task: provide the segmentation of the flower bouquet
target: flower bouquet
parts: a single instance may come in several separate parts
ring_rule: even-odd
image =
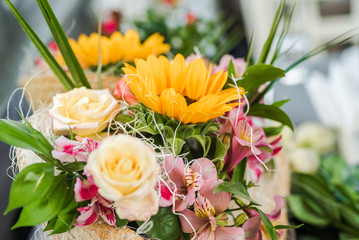
[[[218,65],[196,56],[186,58],[179,53],[173,59],[152,54],[156,48],[158,55],[170,49],[157,34],[141,45],[135,32],[131,31],[123,35],[115,33],[109,38],[94,34],[89,37],[81,36],[77,42],[67,39],[47,0],[36,0],[52,32],[60,53],[54,56],[32,30],[9,0],[5,1],[66,91],[55,95],[52,104],[39,109],[29,119],[23,118],[23,123],[4,119],[0,119],[1,141],[18,147],[18,164],[21,170],[17,175],[11,188],[9,204],[6,213],[17,208],[22,208],[21,215],[14,227],[44,225],[44,231],[54,239],[118,239],[147,237],[158,239],[278,239],[282,237],[285,229],[296,227],[284,225],[279,222],[284,201],[281,195],[264,196],[274,199],[273,211],[266,211],[261,204],[265,198],[253,198],[253,190],[264,171],[270,172],[275,164],[274,156],[280,152],[280,132],[284,125],[293,128],[291,120],[280,108],[287,100],[277,102],[270,105],[262,103],[263,96],[284,73],[308,57],[307,55],[283,70],[272,65],[278,56],[290,21],[290,14],[284,18],[284,27],[277,43],[273,40],[285,8],[283,2],[279,5],[269,37],[257,62],[251,64],[250,53],[246,61],[225,56]],[[102,89],[102,71],[112,67],[119,71],[111,72],[120,78],[114,90]],[[97,69],[97,90],[92,88],[83,68]],[[266,127],[267,119],[281,123],[279,127]],[[273,58],[269,59],[270,48],[275,45]]]

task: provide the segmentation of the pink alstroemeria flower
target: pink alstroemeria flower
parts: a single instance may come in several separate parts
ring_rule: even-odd
[[[121,78],[116,84],[115,89],[113,93],[113,95],[116,99],[123,100],[129,104],[129,105],[133,105],[138,104],[137,101],[138,101],[136,97],[131,93],[131,90],[129,86],[123,78]]]
[[[52,156],[56,159],[60,160],[62,162],[72,162],[76,161],[83,162],[87,162],[88,157],[90,153],[98,147],[98,143],[95,141],[89,138],[84,138],[83,137],[82,142],[70,140],[63,136],[62,136],[55,140],[56,147],[57,148],[52,151]]]
[[[185,209],[189,206],[193,205],[196,196],[195,193],[200,190],[203,184],[209,184],[214,183],[217,177],[216,168],[212,161],[205,158],[201,158],[194,161],[190,167],[185,166],[182,158],[170,156],[165,158],[165,169],[167,173],[169,178],[167,182],[170,187],[172,191],[169,190],[168,187],[163,184],[160,185],[161,190],[160,207],[171,206],[173,202],[173,195],[174,190],[176,195],[175,204],[175,211],[181,211]],[[177,196],[178,195],[182,195],[184,198]],[[173,182],[174,186],[170,184]]]
[[[254,240],[269,239],[268,233],[263,223],[259,213],[252,209],[248,209],[248,208],[244,210],[247,213],[248,219],[243,225],[243,230],[245,231],[246,235],[246,240]],[[275,203],[275,207],[271,212],[266,214],[267,217],[272,221],[278,221],[281,216],[281,211],[284,205],[284,201],[282,197],[283,196],[277,195],[274,196]],[[277,230],[278,239],[280,239],[280,237],[283,233],[283,231],[281,230]]]
[[[113,204],[109,201],[98,195],[98,188],[95,184],[91,176],[88,176],[87,180],[81,181],[78,177],[74,187],[75,199],[78,202],[86,201],[87,200],[92,200],[88,206],[79,208],[78,210],[80,213],[74,224],[76,226],[85,226],[93,223],[97,221],[99,215],[107,224],[116,226],[116,221],[114,213],[114,209]]]
[[[234,136],[233,134],[232,144],[224,160],[224,165],[223,170],[231,173],[234,169],[236,165],[246,157],[253,156],[258,156],[254,158],[259,162],[257,158],[262,157],[261,161],[267,160],[266,158],[272,153],[272,149],[271,145],[267,143],[264,139],[264,134],[263,129],[253,126],[248,123],[245,118],[241,118],[233,129]],[[265,153],[268,151],[269,155]]]
[[[182,231],[186,233],[192,233],[196,232],[195,240],[236,240],[244,237],[244,230],[238,227],[226,227],[228,220],[228,218],[225,212],[231,200],[231,195],[227,192],[220,192],[214,193],[214,191],[218,185],[214,182],[211,184],[207,184],[203,185],[194,204],[194,212],[188,209],[180,212],[186,217],[180,216]]]
[[[222,70],[225,71],[227,71],[229,67],[229,66],[231,59],[235,70],[235,78],[239,78],[242,77],[242,76],[246,70],[247,64],[244,59],[240,58],[234,58],[232,55],[226,54],[220,60],[219,64],[214,66],[212,70],[212,74],[213,74]]]

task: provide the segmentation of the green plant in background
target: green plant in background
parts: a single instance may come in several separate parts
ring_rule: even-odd
[[[144,20],[134,20],[133,23],[139,32],[142,40],[146,39],[154,33],[158,32],[165,37],[167,43],[170,43],[172,47],[171,51],[175,56],[178,52],[186,56],[192,54],[194,49],[196,46],[204,56],[209,58],[213,62],[218,62],[221,57],[232,50],[244,37],[244,31],[236,25],[234,19],[221,16],[210,20],[199,18],[191,13],[179,17],[176,10],[172,11],[168,14],[155,13],[157,12],[153,9],[149,9],[147,12]]]
[[[348,167],[342,157],[334,155],[330,155],[320,160],[320,166],[317,172],[312,174],[293,173],[292,178],[292,193],[288,198],[288,203],[291,211],[298,220],[305,223],[303,230],[305,234],[299,236],[299,239],[339,239],[343,240],[350,239],[359,239],[359,166],[353,167]]]

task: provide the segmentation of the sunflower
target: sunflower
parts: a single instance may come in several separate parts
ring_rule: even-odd
[[[163,43],[164,37],[157,33],[154,34],[149,37],[141,44],[139,35],[133,28],[123,35],[119,32],[115,32],[109,37],[105,36],[101,36],[101,61],[103,66],[116,63],[122,60],[126,62],[130,62],[137,58],[146,58],[149,54],[159,55],[170,50],[170,45]],[[98,56],[99,36],[97,33],[93,33],[89,36],[82,34],[78,39],[78,41],[70,38],[69,42],[74,52],[82,67],[85,68],[96,67],[98,64]],[[61,55],[57,55],[57,59],[61,65],[66,65]]]
[[[127,76],[126,80],[131,90],[138,100],[154,111],[171,117],[179,120],[185,124],[192,123],[205,122],[209,120],[223,115],[234,107],[238,105],[238,101],[232,102],[239,99],[244,90],[240,88],[230,88],[222,90],[227,80],[228,72],[221,71],[211,75],[211,64],[208,69],[203,60],[199,58],[191,62],[187,65],[184,57],[179,53],[172,62],[163,56],[157,57],[153,55],[148,56],[147,60],[139,59],[135,60],[135,67],[127,64],[122,69]]]

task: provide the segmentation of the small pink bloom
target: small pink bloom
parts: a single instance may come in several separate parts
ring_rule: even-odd
[[[234,58],[233,56],[226,54],[221,59],[219,64],[214,66],[212,70],[212,72],[213,74],[222,70],[225,71],[227,71],[229,67],[229,66],[231,59],[234,66],[235,72],[235,76],[233,77],[239,78],[243,75],[246,70],[247,63],[246,63],[244,59],[240,58]]]
[[[89,225],[97,221],[98,217],[98,215],[96,212],[95,206],[93,203],[92,205],[84,207],[79,208],[78,210],[80,213],[74,224],[76,226],[84,226]]]
[[[81,181],[78,177],[74,186],[74,190],[75,200],[78,202],[80,202],[94,198],[97,195],[98,191],[98,187],[95,185],[91,176],[89,176],[87,180]]]
[[[196,196],[195,193],[200,190],[204,183],[210,184],[216,181],[217,175],[215,166],[210,160],[203,158],[195,160],[190,168],[185,166],[182,158],[170,156],[165,159],[165,168],[168,174],[169,178],[168,182],[173,183],[175,187],[177,196],[176,195],[175,208],[176,211],[181,211],[189,206],[193,205]]]
[[[93,140],[89,138],[83,138],[82,142],[74,141],[70,140],[63,136],[62,136],[55,140],[56,147],[52,152],[52,156],[56,159],[57,159],[63,162],[72,162],[77,161],[82,162],[86,162],[90,153],[98,147],[98,143]]]
[[[113,94],[116,99],[118,99],[126,101],[129,105],[133,105],[137,104],[137,98],[131,93],[131,89],[130,88],[127,84],[125,80],[122,77],[116,84]]]
[[[187,25],[190,25],[194,23],[198,18],[197,16],[190,12],[189,11],[186,15],[186,21]]]
[[[99,215],[108,224],[116,227],[116,221],[114,213],[114,208],[113,203],[105,199],[98,194],[98,188],[95,184],[92,177],[89,175],[87,179],[82,182],[78,177],[74,187],[75,199],[78,202],[82,202],[88,200],[92,200],[88,206],[79,208],[78,210],[80,214],[76,221],[74,225],[79,226],[85,226],[93,223],[97,220]]]
[[[244,237],[244,231],[238,227],[225,227],[218,225],[217,221],[224,222],[228,220],[225,212],[231,200],[231,195],[227,192],[221,192],[213,193],[219,182],[213,182],[210,184],[205,184],[200,191],[200,195],[196,199],[194,206],[194,212],[188,209],[184,209],[181,213],[186,217],[180,216],[181,226],[184,233],[192,233],[196,232],[196,238],[194,239],[201,240],[209,239],[218,240],[233,239],[233,240]]]

